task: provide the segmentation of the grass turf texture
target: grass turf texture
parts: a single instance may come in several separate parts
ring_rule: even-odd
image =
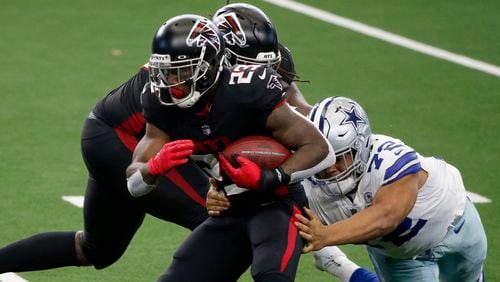
[[[130,77],[149,57],[151,39],[157,27],[169,17],[183,13],[210,14],[227,1],[76,1],[34,0],[23,1],[5,0],[0,11],[0,121],[2,125],[0,175],[0,246],[39,232],[82,229],[82,211],[60,200],[62,195],[83,195],[86,183],[86,170],[80,157],[79,137],[84,118],[95,103],[110,90]],[[500,197],[497,181],[499,156],[500,78],[418,53],[258,1],[250,1],[267,12],[278,28],[280,40],[291,49],[300,77],[311,82],[298,84],[307,99],[312,103],[331,95],[346,95],[358,100],[368,112],[374,132],[400,137],[423,154],[441,156],[462,170],[466,187],[493,200],[491,204],[477,205],[488,235],[489,251],[485,269],[489,281],[500,281],[500,275],[495,272],[500,252],[498,212],[496,207]],[[500,7],[499,1],[431,1],[405,2],[390,0],[368,3],[364,1],[315,1],[304,2],[316,7],[438,47],[500,66],[500,20],[497,12]],[[124,256],[110,268],[98,271],[88,268],[66,268],[40,272],[21,273],[24,278],[33,281],[153,281],[167,268],[174,251],[189,232],[179,227],[148,217]],[[301,262],[296,281],[331,281],[329,275],[314,270],[311,255],[304,255]],[[371,266],[362,246],[349,246],[343,248],[352,259],[365,266]],[[240,281],[252,281],[248,273]]]

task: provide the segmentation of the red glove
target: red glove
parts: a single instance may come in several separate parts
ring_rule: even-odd
[[[240,164],[240,168],[234,168],[225,157],[221,154],[219,154],[219,159],[220,165],[222,169],[226,174],[237,186],[253,190],[259,190],[259,181],[261,177],[261,168],[256,164],[248,159],[242,156],[236,156],[235,160]]]
[[[148,161],[149,167],[149,174],[156,175],[163,174],[167,172],[172,168],[178,165],[186,163],[188,161],[188,157],[193,153],[194,145],[193,140],[177,140],[165,144],[157,154],[152,158]]]
[[[236,155],[235,160],[241,165],[237,168],[233,167],[229,161],[221,154],[219,154],[219,160],[220,166],[223,171],[237,186],[248,189],[258,191],[267,191],[279,186],[288,184],[290,180],[290,176],[285,173],[281,167],[279,167],[273,170],[267,169],[262,169],[256,164],[250,160],[242,156]]]

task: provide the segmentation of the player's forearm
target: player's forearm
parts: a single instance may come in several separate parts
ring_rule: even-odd
[[[145,195],[149,193],[154,189],[156,181],[157,176],[153,175],[149,173],[148,163],[134,162],[127,169],[127,188],[130,194],[135,197],[139,197]]]
[[[290,157],[282,166],[285,171],[289,174],[310,168],[314,166],[323,160],[328,154],[328,148],[326,144],[316,143],[310,143],[312,144],[307,144],[297,149]]]
[[[280,166],[286,174],[290,176],[290,181],[295,182],[299,181],[316,173],[334,164],[335,160],[333,153],[329,143],[317,129],[303,116],[292,110],[287,103],[275,109],[268,118],[266,124],[267,129],[271,131],[274,138],[275,138],[288,148],[294,150],[294,154],[286,161]]]
[[[145,182],[152,185],[156,182],[157,176],[158,175],[151,175],[149,171],[149,166],[147,162],[134,162],[127,168],[126,172],[127,178],[128,178],[138,171],[140,172]]]
[[[390,209],[385,207],[373,207],[373,206],[357,213],[352,217],[327,226],[326,231],[328,234],[328,245],[339,245],[357,243],[362,243],[385,235],[393,231],[397,226],[399,222],[394,216]]]
[[[281,166],[287,174],[291,176],[291,182],[296,182],[315,174],[335,163],[335,155],[333,150],[327,141],[321,137],[316,138],[298,148],[286,162]]]
[[[397,181],[382,187],[376,194],[371,206],[357,213],[347,220],[341,221],[329,227],[334,240],[342,244],[355,243],[360,243],[386,235],[395,230],[398,226],[410,212],[414,205],[416,200],[419,186],[417,174],[410,174]]]

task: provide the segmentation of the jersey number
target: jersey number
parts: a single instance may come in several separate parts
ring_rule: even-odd
[[[396,149],[397,149],[394,153],[394,155],[398,156],[401,152],[403,150],[399,148],[404,146],[401,144],[396,143],[392,141],[387,141],[378,147],[377,152],[372,159],[368,167],[368,172],[372,172],[371,171],[374,165],[375,169],[379,169],[384,159],[383,158],[379,158],[379,153],[385,150],[386,151],[392,151]]]
[[[251,80],[255,72],[260,66],[258,65],[239,65],[235,67],[234,67],[231,73],[230,79],[229,82],[230,85],[239,84],[243,84],[250,83]]]
[[[411,218],[405,218],[402,223],[398,225],[398,226],[394,231],[387,235],[382,237],[382,241],[390,241],[399,247],[407,241],[416,236],[423,226],[426,224],[427,220],[419,219],[413,227]]]

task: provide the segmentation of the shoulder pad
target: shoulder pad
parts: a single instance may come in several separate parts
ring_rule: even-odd
[[[229,85],[238,85],[242,87],[246,84],[260,85],[264,85],[268,89],[279,89],[280,91],[284,91],[284,87],[281,76],[277,73],[271,68],[259,65],[234,65],[230,70]]]

